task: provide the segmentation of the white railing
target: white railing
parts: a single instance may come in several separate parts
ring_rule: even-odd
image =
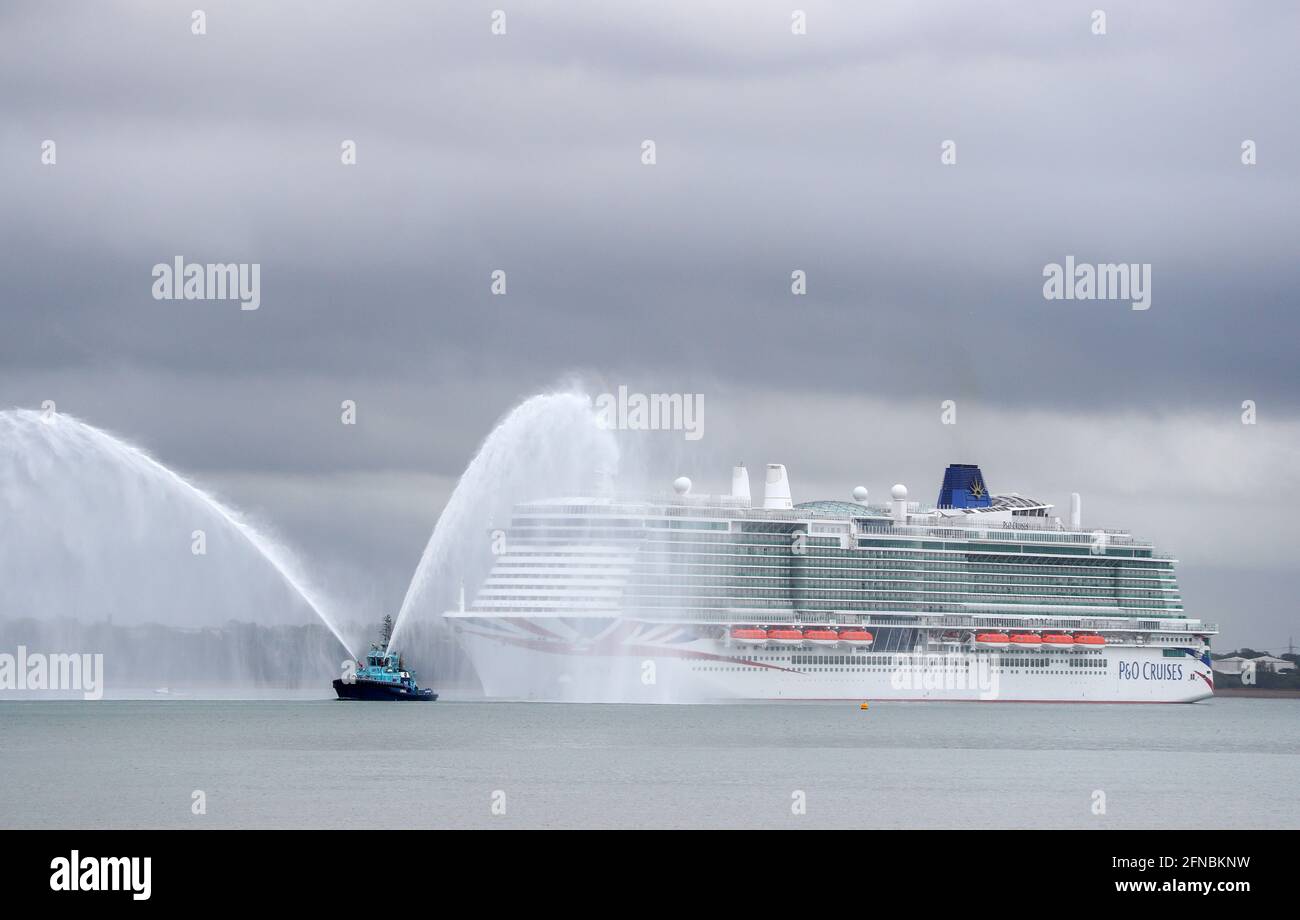
[[[862,535],[884,535],[917,536],[946,539],[969,539],[1023,542],[1027,537],[1036,542],[1054,542],[1083,545],[1090,545],[1096,542],[1096,533],[1104,534],[1104,545],[1118,545],[1128,547],[1149,548],[1153,546],[1152,541],[1135,538],[1129,532],[1120,530],[1098,530],[1090,532],[1075,532],[1059,530],[1054,528],[978,526],[972,525],[963,527],[939,525],[897,524],[889,526],[868,525],[858,528],[855,532]]]

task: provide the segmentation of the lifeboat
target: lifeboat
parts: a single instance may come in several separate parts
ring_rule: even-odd
[[[1050,647],[1055,647],[1068,648],[1074,644],[1074,638],[1068,634],[1057,634],[1047,633],[1042,636],[1043,644]]]
[[[1093,648],[1103,646],[1107,643],[1103,636],[1092,634],[1084,634],[1080,633],[1074,635],[1074,644],[1079,647]]]
[[[1006,648],[1010,643],[1010,638],[1006,633],[996,632],[984,632],[976,634],[975,643],[978,646],[993,648]]]
[[[768,641],[768,634],[766,630],[758,628],[748,627],[733,627],[730,632],[731,639],[735,641],[753,645],[766,645]]]
[[[776,628],[768,630],[768,638],[769,644],[780,645],[801,645],[804,640],[804,636],[803,632],[797,629],[789,628]]]
[[[1010,636],[1010,643],[1013,647],[1022,648],[1029,648],[1033,649],[1040,648],[1042,644],[1042,635],[1035,633],[1015,633]]]
[[[874,640],[873,634],[869,631],[857,629],[848,629],[839,631],[838,638],[841,643],[851,646],[868,646],[872,644]]]
[[[826,629],[812,629],[804,631],[803,636],[804,640],[815,646],[833,646],[837,644],[839,640],[839,636],[834,630]]]

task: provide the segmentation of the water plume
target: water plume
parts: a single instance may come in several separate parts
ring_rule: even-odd
[[[232,620],[263,625],[297,623],[317,617],[345,649],[350,649],[334,615],[288,549],[248,522],[243,516],[129,443],[65,414],[5,409],[0,416],[0,572],[5,589],[0,600],[0,618],[34,620],[43,626],[62,621],[135,626],[151,624],[183,629],[218,626]]]
[[[492,565],[491,531],[508,528],[512,506],[520,502],[589,493],[594,483],[617,472],[620,451],[613,433],[599,427],[591,398],[583,392],[571,391],[535,395],[517,406],[490,433],[460,479],[436,523],[406,593],[397,618],[390,647],[395,647],[401,634],[414,617],[433,618],[452,608],[462,584],[470,600]]]

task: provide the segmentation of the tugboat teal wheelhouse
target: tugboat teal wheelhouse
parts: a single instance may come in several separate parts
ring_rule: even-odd
[[[339,699],[376,700],[400,700],[435,701],[439,696],[431,689],[418,687],[414,674],[406,669],[399,654],[388,650],[392,638],[393,622],[391,616],[385,616],[380,627],[380,643],[372,643],[364,665],[359,667],[351,678],[334,679],[333,686]]]
[[[383,650],[377,643],[371,647],[364,666],[360,667],[351,681],[340,678],[332,682],[339,699],[370,700],[402,700],[435,701],[439,697],[432,689],[418,687],[414,674],[405,669],[399,654]]]

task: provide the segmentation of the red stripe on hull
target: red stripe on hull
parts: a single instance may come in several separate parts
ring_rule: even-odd
[[[922,698],[867,698],[867,702],[884,703],[997,703],[1076,704],[1120,705],[1126,704],[1139,705],[1186,705],[1196,703],[1213,697],[1201,697],[1194,700],[1088,700],[1066,699],[993,699],[987,700],[963,698],[936,699]],[[752,698],[751,702],[861,702],[863,697],[829,698],[770,698]],[[725,699],[724,702],[743,704],[744,699]]]

